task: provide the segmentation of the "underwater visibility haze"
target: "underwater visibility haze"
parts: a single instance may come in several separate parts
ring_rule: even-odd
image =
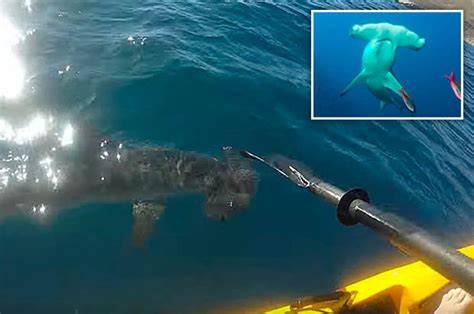
[[[263,155],[279,153],[304,163],[319,177],[342,188],[361,186],[369,191],[373,202],[385,210],[394,212],[449,240],[455,246],[472,243],[474,211],[473,110],[474,47],[464,43],[464,121],[310,121],[311,83],[311,9],[407,9],[389,0],[307,2],[303,3],[230,2],[209,4],[205,2],[116,1],[0,0],[0,205],[0,312],[5,313],[223,313],[244,313],[286,304],[297,297],[325,293],[337,287],[409,260],[364,227],[341,227],[332,208],[258,164],[236,168],[233,156],[228,157],[229,146]],[[417,102],[417,115],[458,115],[459,103],[443,75],[459,69],[459,38],[453,35],[441,42],[429,41],[444,28],[396,20],[428,39],[426,47],[417,52],[399,49],[394,72]],[[344,40],[352,48],[317,52],[344,57],[339,67],[323,69],[317,86],[325,106],[359,108],[352,114],[366,114],[370,104],[379,111],[379,102],[362,86],[356,87],[341,100],[339,94],[360,70],[362,49],[366,43],[348,37],[353,21],[333,22],[332,39]],[[143,180],[147,179],[154,159],[145,152],[172,151],[173,155],[158,154],[172,170],[153,169],[174,178],[166,181],[175,187],[190,187],[197,177],[214,187],[203,191],[184,189],[167,193],[165,210],[155,202],[133,203],[123,190],[114,190],[113,198],[105,200],[92,197],[116,170],[116,163],[138,155],[125,155],[121,149],[139,152],[134,175],[121,177],[137,193],[144,193]],[[74,201],[69,194],[53,194],[67,183],[69,170],[83,180],[98,183]],[[23,182],[36,183],[55,198],[35,199],[20,188]],[[151,230],[149,220],[139,220],[138,238],[147,239],[136,248],[136,212],[144,209],[154,219]],[[214,213],[222,214],[213,204],[229,204],[229,220],[207,219]],[[453,104],[450,113],[438,111],[440,102]],[[172,181],[184,173],[194,174],[191,181]],[[90,165],[91,160],[102,165],[91,172],[80,165]],[[429,49],[436,49],[439,57],[435,63]],[[400,112],[397,108],[386,107],[386,112]],[[358,19],[359,24],[374,22]]]

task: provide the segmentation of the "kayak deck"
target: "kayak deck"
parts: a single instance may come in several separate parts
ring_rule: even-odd
[[[449,280],[444,277],[432,269],[422,262],[418,261],[413,263],[386,271],[357,282],[346,286],[338,290],[341,299],[345,296],[346,300],[334,300],[334,295],[331,300],[322,301],[315,297],[318,302],[301,302],[265,312],[267,314],[308,313],[336,313],[345,304],[350,313],[356,313],[365,308],[371,308],[371,313],[424,313],[431,297],[439,293],[441,289],[449,284]],[[474,244],[458,250],[474,260]]]

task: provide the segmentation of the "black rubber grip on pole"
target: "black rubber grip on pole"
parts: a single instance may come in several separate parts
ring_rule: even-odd
[[[337,217],[340,222],[347,226],[355,225],[359,222],[354,218],[350,212],[350,206],[353,201],[357,199],[362,200],[369,203],[369,198],[368,193],[364,189],[358,188],[354,188],[347,191],[341,198],[338,204],[337,209]]]

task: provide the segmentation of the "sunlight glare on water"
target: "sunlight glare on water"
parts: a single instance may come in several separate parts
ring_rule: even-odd
[[[16,129],[7,121],[0,119],[0,140],[12,141],[20,145],[28,143],[36,139],[45,135],[47,130],[47,123],[45,118],[39,115],[35,117],[24,126]]]
[[[32,10],[31,4],[31,0],[25,0],[24,2],[24,6],[27,10],[29,12],[33,11]]]
[[[60,140],[61,142],[61,146],[67,146],[73,144],[74,129],[73,128],[71,125],[72,124],[67,124],[63,132],[63,134]]]
[[[15,52],[15,47],[23,38],[22,34],[4,17],[0,15],[0,99],[3,98],[11,99],[19,96],[23,88],[25,76],[25,71],[21,62]]]

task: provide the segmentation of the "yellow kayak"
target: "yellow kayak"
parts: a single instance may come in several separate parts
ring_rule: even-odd
[[[421,262],[415,262],[410,264],[387,271],[346,286],[329,295],[304,299],[293,304],[265,312],[267,314],[287,314],[342,313],[346,310],[351,313],[432,313],[434,308],[438,305],[441,295],[445,290],[450,281]],[[458,250],[474,260],[474,244]]]

